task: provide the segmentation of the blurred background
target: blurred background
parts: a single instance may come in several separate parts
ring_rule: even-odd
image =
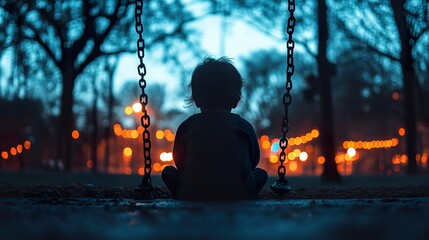
[[[296,25],[293,37],[295,42],[292,102],[289,112],[290,126],[286,163],[287,175],[321,175],[334,181],[340,175],[387,175],[428,173],[429,135],[429,0],[347,0],[296,0]],[[30,1],[0,0],[0,171],[38,170],[88,172],[103,172],[119,174],[144,174],[140,95],[138,83],[134,1],[118,0],[46,0]],[[267,169],[270,175],[276,175],[279,162],[279,140],[284,112],[283,101],[286,78],[286,53],[288,1],[270,0],[261,1],[249,0],[144,0],[143,15],[147,92],[149,99],[147,110],[151,118],[152,160],[152,174],[159,174],[163,167],[174,164],[171,151],[178,123],[199,110],[184,101],[190,93],[187,88],[194,66],[206,56],[231,57],[244,79],[243,99],[234,111],[252,123],[258,136],[261,149],[260,167]]]

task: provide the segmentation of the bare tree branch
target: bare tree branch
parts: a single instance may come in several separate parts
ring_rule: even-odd
[[[84,28],[83,32],[79,39],[74,42],[70,48],[73,49],[72,54],[73,54],[72,58],[75,59],[78,55],[85,47],[87,43],[91,38],[92,40],[91,36],[95,31],[95,27],[94,20],[95,22],[95,17],[91,16],[90,11],[90,3],[87,2],[89,1],[83,1],[82,16],[84,20],[83,28]],[[65,52],[65,49],[62,49],[63,53]]]
[[[419,38],[420,40],[420,37],[426,33],[428,30],[429,32],[429,26],[428,26],[424,28],[423,28],[421,32],[415,36],[415,37],[416,42]]]
[[[113,56],[118,55],[124,53],[135,53],[135,50],[133,49],[121,49],[119,50],[106,52],[102,51],[101,50],[100,57],[107,56]]]
[[[388,53],[380,51],[380,50],[366,42],[362,39],[356,35],[356,33],[349,29],[343,21],[339,19],[336,19],[338,26],[343,32],[349,38],[362,44],[369,50],[376,53],[377,54],[388,58],[394,61],[399,61],[399,58],[392,55]]]
[[[59,21],[55,19],[51,12],[49,12],[44,8],[37,8],[37,12],[38,10],[39,12],[40,17],[46,21],[51,25],[52,25],[56,32],[56,36],[58,36],[60,40],[60,45],[61,49],[63,48],[64,38],[64,37],[61,30],[61,25]]]
[[[55,55],[47,43],[42,40],[39,33],[32,24],[28,24],[27,27],[28,27],[33,31],[34,35],[34,37],[23,35],[22,38],[25,39],[34,41],[40,45],[45,51],[55,64],[58,68],[60,66],[60,62],[56,59]]]

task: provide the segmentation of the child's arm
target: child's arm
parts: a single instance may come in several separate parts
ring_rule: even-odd
[[[260,155],[260,151],[258,141],[255,133],[252,127],[251,136],[251,141],[253,153],[251,160],[251,165],[252,169],[255,169],[259,162]]]
[[[176,166],[179,171],[183,171],[184,167],[184,158],[185,152],[184,154],[185,147],[184,142],[182,138],[183,136],[182,131],[183,133],[182,127],[183,129],[182,125],[180,125],[176,133],[173,149],[173,158]]]

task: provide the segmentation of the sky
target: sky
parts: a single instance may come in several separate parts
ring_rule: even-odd
[[[239,58],[247,55],[252,52],[260,49],[285,48],[284,43],[259,31],[243,21],[231,18],[227,20],[229,22],[225,37],[225,42],[224,55],[232,59],[240,72],[243,68],[240,65]],[[195,26],[201,34],[201,38],[202,49],[206,51],[214,57],[222,57],[221,48],[221,26],[222,18],[213,16],[205,18],[195,23]],[[168,83],[168,89],[173,90],[179,86],[179,79],[171,74],[167,66],[163,64],[156,58],[151,58],[151,52],[147,50],[144,60],[147,67],[147,73],[148,85],[152,79],[160,83]],[[130,80],[137,81],[138,77],[137,70],[138,60],[136,54],[123,54],[120,60],[114,79],[115,85],[115,89],[119,91],[123,83]]]
[[[243,72],[244,68],[240,64],[239,58],[249,55],[252,52],[262,49],[271,49],[276,48],[285,51],[285,43],[261,32],[252,26],[240,19],[231,17],[227,19],[227,27],[224,32],[222,28],[222,17],[218,16],[205,17],[192,24],[193,26],[200,34],[201,38],[201,48],[212,56],[217,57],[223,56],[221,48],[221,42],[224,41],[224,55],[232,59],[239,71]],[[179,87],[181,87],[179,78],[173,75],[171,69],[166,65],[162,63],[160,59],[151,54],[150,50],[146,50],[146,54],[144,59],[147,69],[147,76],[148,86],[153,82],[166,84],[168,92],[172,92]],[[122,54],[118,63],[117,69],[114,76],[114,90],[117,96],[121,95],[120,91],[123,84],[128,81],[135,81],[137,86],[138,77],[137,69],[138,61],[137,54]],[[10,74],[6,66],[11,63],[7,60],[10,56],[4,55],[1,64],[4,71],[2,75],[7,76]],[[6,79],[0,79],[1,88],[6,87]],[[185,105],[178,102],[178,107]],[[220,33],[225,33],[224,37]]]

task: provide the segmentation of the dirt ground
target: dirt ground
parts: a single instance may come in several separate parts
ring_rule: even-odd
[[[0,198],[35,198],[40,197],[45,198],[128,198],[151,199],[171,199],[170,194],[161,180],[159,175],[152,176],[152,180],[155,190],[144,196],[135,194],[134,188],[141,182],[141,175],[114,175],[98,173],[72,173],[42,172],[0,172]],[[294,191],[284,195],[275,194],[270,190],[270,186],[277,178],[273,176],[269,178],[266,185],[259,195],[257,199],[363,199],[386,198],[429,197],[429,175],[421,175],[409,176],[398,175],[394,176],[348,176],[343,178],[341,183],[322,183],[319,177],[310,176],[296,177],[288,177]]]
[[[321,183],[319,177],[294,177],[288,178],[294,188],[292,192],[281,196],[273,194],[268,187],[276,178],[271,178],[257,199],[249,201],[211,203],[173,201],[158,175],[153,177],[155,191],[144,196],[135,194],[134,187],[140,180],[141,176],[127,176],[83,173],[21,172],[20,173],[0,172],[0,239],[423,239],[429,239],[429,176],[424,175],[410,176],[356,176],[344,177],[342,183],[330,184]]]

